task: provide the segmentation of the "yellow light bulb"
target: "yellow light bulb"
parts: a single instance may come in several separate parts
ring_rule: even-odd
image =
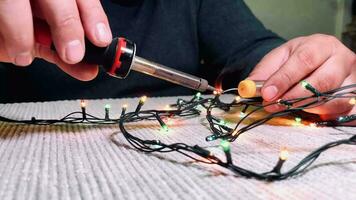
[[[356,105],[356,98],[351,98],[349,102],[351,105]]]
[[[233,136],[237,135],[238,131],[236,128],[232,133],[232,137]]]
[[[171,106],[170,105],[166,105],[164,109],[167,110],[171,110]]]
[[[284,161],[288,159],[289,155],[289,153],[287,149],[286,148],[282,148],[280,152],[279,158]]]
[[[295,120],[297,123],[301,123],[302,119],[300,117],[296,117]]]
[[[147,96],[143,96],[140,98],[140,102],[143,103],[147,100]]]
[[[308,125],[312,128],[316,128],[317,127],[316,123],[312,123]]]
[[[122,104],[124,105],[121,107],[126,108],[128,107],[128,104]]]

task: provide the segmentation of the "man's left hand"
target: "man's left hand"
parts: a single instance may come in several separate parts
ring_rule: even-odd
[[[301,37],[291,40],[277,48],[273,50],[262,59],[247,79],[256,80],[266,80],[262,90],[262,95],[265,104],[280,99],[286,100],[301,97],[310,96],[311,92],[300,86],[299,82],[305,80],[322,93],[339,87],[356,83],[356,54],[346,47],[335,37],[326,35],[317,34],[305,37]],[[329,118],[354,112],[353,106],[349,102],[348,98],[334,100],[314,108],[306,109],[306,111],[317,114]],[[268,112],[275,112],[284,108],[278,105],[265,107]]]

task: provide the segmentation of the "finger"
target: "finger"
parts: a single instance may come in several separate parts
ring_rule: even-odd
[[[81,18],[84,28],[85,34],[90,41],[97,46],[104,47],[109,45],[112,39],[112,35],[106,14],[105,13],[99,0],[77,0],[77,2]]]
[[[5,47],[4,46],[0,46],[0,61],[3,62],[12,62],[7,52]],[[1,32],[0,34],[0,44],[5,44],[4,38],[1,36]]]
[[[46,20],[50,27],[52,36],[56,50],[61,59],[65,62],[69,64],[74,64],[80,62],[83,58],[85,49],[84,38],[84,32],[83,28],[76,3],[74,0],[51,1],[52,0],[41,0],[43,1],[38,1],[38,5],[42,12]]]
[[[17,1],[0,1],[0,26],[1,46],[2,50],[0,51],[1,55],[1,61],[6,62],[11,62],[19,66],[26,66],[32,63],[33,57],[34,40],[31,8],[29,0],[19,0]]]
[[[341,115],[339,114],[345,113],[351,110],[353,106],[350,104],[349,103],[349,99],[343,98],[339,99],[335,99],[328,102],[317,107],[311,108],[309,109],[305,109],[306,112],[312,113],[320,115]]]
[[[99,69],[98,71],[98,67],[99,66],[80,63],[73,65],[68,64],[62,61],[58,56],[59,55],[47,47],[37,44],[36,47],[37,57],[42,58],[47,61],[57,65],[66,73],[75,78],[82,81],[89,81],[93,79],[97,76]]]
[[[297,41],[297,40],[293,41],[290,41],[275,49],[270,52],[265,56],[262,59],[256,66],[247,79],[254,80],[266,80],[274,73],[286,62],[290,55]]]
[[[327,61],[319,68],[313,72],[310,76],[305,79],[308,83],[322,93],[338,88],[342,85],[344,81],[351,73],[351,67],[347,66],[351,63],[348,63],[349,59],[344,54],[340,56],[335,56],[331,58]],[[340,112],[344,112],[351,107],[345,104],[345,99],[338,99],[323,105],[309,110],[316,114],[335,113]],[[310,96],[314,93],[301,86],[301,84],[297,84],[280,99],[286,100],[295,99],[302,97]],[[275,112],[283,109],[283,106],[272,106],[265,109],[270,112]],[[310,102],[315,101],[315,99],[311,99],[309,100],[303,101],[295,104],[294,106],[300,106],[305,105]],[[346,66],[344,67],[334,67],[336,66]]]
[[[322,36],[320,37],[311,37],[309,42],[307,41],[296,49],[285,64],[278,70],[267,80],[262,89],[262,94],[263,98],[267,101],[272,101],[277,99],[297,83],[324,63],[333,53],[334,49],[332,44],[335,43],[331,36]]]
[[[304,111],[315,114],[322,115],[327,115],[332,116],[339,115],[343,113],[345,113],[352,109],[353,106],[349,103],[349,99],[345,98],[342,98],[338,99],[334,99],[328,102],[321,104],[309,105],[307,109],[303,109]],[[264,101],[263,104],[265,107],[263,108],[268,112],[278,112],[286,109],[288,108],[282,105],[276,104],[270,105],[271,103],[272,102],[268,102]],[[316,100],[315,98],[307,100],[296,104],[292,106],[295,108],[300,107]],[[269,104],[270,106],[265,106]]]
[[[351,68],[353,64],[350,60],[354,60],[352,53],[347,52],[343,52],[338,55],[334,56],[329,59],[321,66],[305,79],[305,80],[320,92],[323,93],[340,87],[344,82],[346,78],[350,76],[351,72]],[[295,98],[309,96],[313,93],[305,88],[299,83],[286,93],[281,99],[291,99]]]
[[[355,115],[356,113],[356,106],[354,106],[351,110],[344,113],[336,114],[332,114],[320,115],[321,119],[324,120],[334,120],[341,116],[346,116]],[[348,125],[352,126],[350,125],[356,126],[356,121],[352,121],[344,124],[342,125]]]
[[[328,102],[317,107],[309,109],[304,110],[311,113],[313,113],[326,116],[340,115],[348,112],[355,106],[351,103],[349,98],[340,98]],[[350,76],[348,76],[340,87],[353,84],[355,83],[355,78],[354,80],[351,74]]]

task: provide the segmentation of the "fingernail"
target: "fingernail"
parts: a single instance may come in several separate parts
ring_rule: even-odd
[[[263,97],[266,101],[270,101],[274,99],[278,93],[278,90],[276,86],[272,85],[267,87],[261,92],[263,93]]]
[[[16,56],[15,59],[15,65],[22,66],[27,66],[31,64],[33,59],[31,53],[27,52],[23,53],[21,53]]]
[[[98,41],[105,43],[109,43],[111,41],[112,37],[105,24],[103,23],[98,23],[96,26],[96,37]]]
[[[67,44],[65,50],[65,54],[67,61],[72,62],[68,64],[76,63],[81,61],[84,55],[84,50],[80,41],[78,40],[74,40],[68,43]]]

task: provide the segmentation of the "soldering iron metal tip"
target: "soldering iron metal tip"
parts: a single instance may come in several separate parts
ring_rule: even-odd
[[[213,91],[211,92],[215,91],[215,88],[209,85],[208,86],[206,90],[209,91]]]

